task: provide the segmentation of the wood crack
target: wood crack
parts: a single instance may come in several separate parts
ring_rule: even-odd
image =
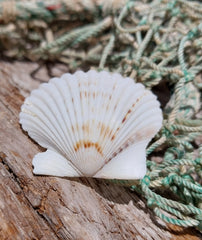
[[[30,208],[31,207],[44,222],[45,220],[46,225],[49,226],[50,229],[52,229],[52,233],[54,233],[55,237],[57,237],[59,239],[57,235],[54,230],[51,226],[47,220],[37,209],[39,209],[38,207],[34,207],[30,201],[27,197],[23,190],[22,183],[18,177],[12,169],[9,164],[6,160],[7,156],[5,153],[1,152],[0,153],[0,161],[8,172],[13,180],[18,186],[20,190],[17,194],[22,194],[23,196],[26,200]],[[47,196],[44,196],[44,198],[47,198]],[[48,192],[47,193],[48,195]]]
[[[14,116],[15,116],[15,114],[11,109],[9,106],[10,105],[5,104],[3,100],[0,99],[0,103]]]

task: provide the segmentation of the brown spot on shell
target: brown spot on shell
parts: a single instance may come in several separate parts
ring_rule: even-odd
[[[115,104],[114,109],[115,111],[117,107],[117,104]]]
[[[87,124],[83,124],[82,127],[83,132],[88,133],[90,132],[90,127],[88,122]]]
[[[131,145],[129,141],[127,142],[122,146],[120,147],[114,152],[113,153],[109,158],[107,161],[108,162],[112,159],[114,158],[126,148],[130,146]]]
[[[143,95],[136,99],[135,103],[132,104],[132,105],[125,115],[122,120],[122,124],[124,123],[132,112],[136,105],[144,96],[148,94],[146,91]],[[119,126],[111,138],[111,140],[112,142],[115,138],[117,134],[120,129],[120,128]],[[115,105],[114,110],[116,109],[117,105]]]
[[[112,142],[115,138],[115,134],[113,134],[113,136],[111,138]]]
[[[132,104],[131,108],[129,109],[122,120],[122,125],[124,123],[131,113],[135,107],[138,102],[146,95],[149,93],[145,92],[143,95],[136,99],[136,102]]]
[[[112,131],[113,130],[109,128],[111,127],[104,125],[106,124],[104,124],[100,122],[99,121],[98,127],[100,130],[100,135],[104,136],[108,135],[109,137]]]
[[[113,135],[112,134],[111,141],[113,141],[115,139],[116,135],[120,129],[120,127],[118,127]]]
[[[112,131],[112,129],[104,124],[100,122],[101,123],[98,123],[97,127],[100,131],[100,135],[104,136],[106,135],[110,135]],[[89,134],[91,129],[92,125],[94,126],[96,123],[94,118],[93,120],[90,121],[92,122],[88,122],[82,125],[82,130],[84,133],[85,134]]]
[[[82,140],[78,142],[74,145],[74,150],[77,152],[80,148],[84,146],[84,148],[89,148],[93,147],[97,150],[98,154],[99,152],[102,156],[103,154],[101,147],[97,142],[95,143],[94,143],[90,141],[86,141]]]
[[[124,123],[132,111],[132,108],[128,110],[122,121],[122,123]]]
[[[73,133],[75,133],[75,131],[79,131],[79,125],[77,123],[76,125],[72,125],[71,128]]]
[[[115,151],[112,155],[112,158],[116,157],[117,153]]]

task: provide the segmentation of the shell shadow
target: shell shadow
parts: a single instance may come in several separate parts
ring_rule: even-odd
[[[93,189],[97,194],[105,199],[109,202],[111,202],[117,204],[128,204],[132,201],[135,206],[141,209],[145,212],[148,213],[149,210],[146,205],[142,203],[146,201],[143,198],[135,192],[129,189],[131,188],[127,187],[111,182],[107,180],[91,178],[87,178],[83,177],[81,178],[65,178],[69,180],[77,182]]]
[[[168,231],[173,234],[177,236],[183,236],[187,234],[187,236],[191,237],[192,236],[196,236],[201,237],[201,234],[196,229],[192,228],[185,228],[170,224],[166,224],[163,220],[157,218],[152,210],[147,207],[146,203],[146,199],[141,195],[136,192],[131,190],[127,185],[127,187],[105,180],[101,179],[87,178],[81,177],[83,178],[64,178],[81,184],[82,184],[93,189],[100,196],[107,200],[109,204],[120,204],[127,205],[132,201],[133,205],[137,208],[145,212],[145,214],[149,215],[149,216],[151,220],[156,226],[165,231]]]

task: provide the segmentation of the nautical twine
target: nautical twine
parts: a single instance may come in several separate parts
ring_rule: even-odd
[[[200,112],[201,107],[200,100],[202,61],[202,5],[201,1],[175,0],[161,0],[111,1],[93,0],[61,1],[51,0],[43,1],[0,1],[0,42],[3,56],[19,59],[25,59],[45,61],[60,61],[68,65],[70,71],[74,71],[85,66],[90,66],[100,70],[105,69],[134,78],[136,82],[141,82],[148,88],[154,90],[163,85],[162,92],[167,89],[170,99],[162,105],[164,117],[163,127],[147,148],[147,174],[143,180],[132,183],[126,180],[117,183],[127,185],[147,199],[147,204],[157,216],[170,223],[185,227],[195,226],[202,231],[202,144],[198,142],[202,136],[202,120]],[[159,155],[163,157],[159,164],[153,160]]]

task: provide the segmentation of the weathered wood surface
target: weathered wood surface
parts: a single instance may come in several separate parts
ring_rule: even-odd
[[[29,63],[10,63],[0,62],[0,239],[17,240],[43,239],[44,240],[67,239],[90,240],[103,240],[144,239],[148,240],[152,239],[159,240],[163,239],[196,240],[200,239],[201,234],[192,228],[186,229],[166,225],[163,221],[155,218],[153,213],[145,205],[144,200],[128,189],[116,185],[93,179],[68,179],[52,177],[34,176],[32,172],[32,166],[31,162],[34,155],[38,152],[43,150],[23,132],[18,122],[18,115],[25,96],[27,96],[31,90],[37,87],[41,81],[47,81],[49,78],[45,69],[40,70],[36,80],[29,75],[33,70],[37,68],[37,64]],[[53,69],[55,75],[60,75],[66,70],[65,67],[57,66]]]

